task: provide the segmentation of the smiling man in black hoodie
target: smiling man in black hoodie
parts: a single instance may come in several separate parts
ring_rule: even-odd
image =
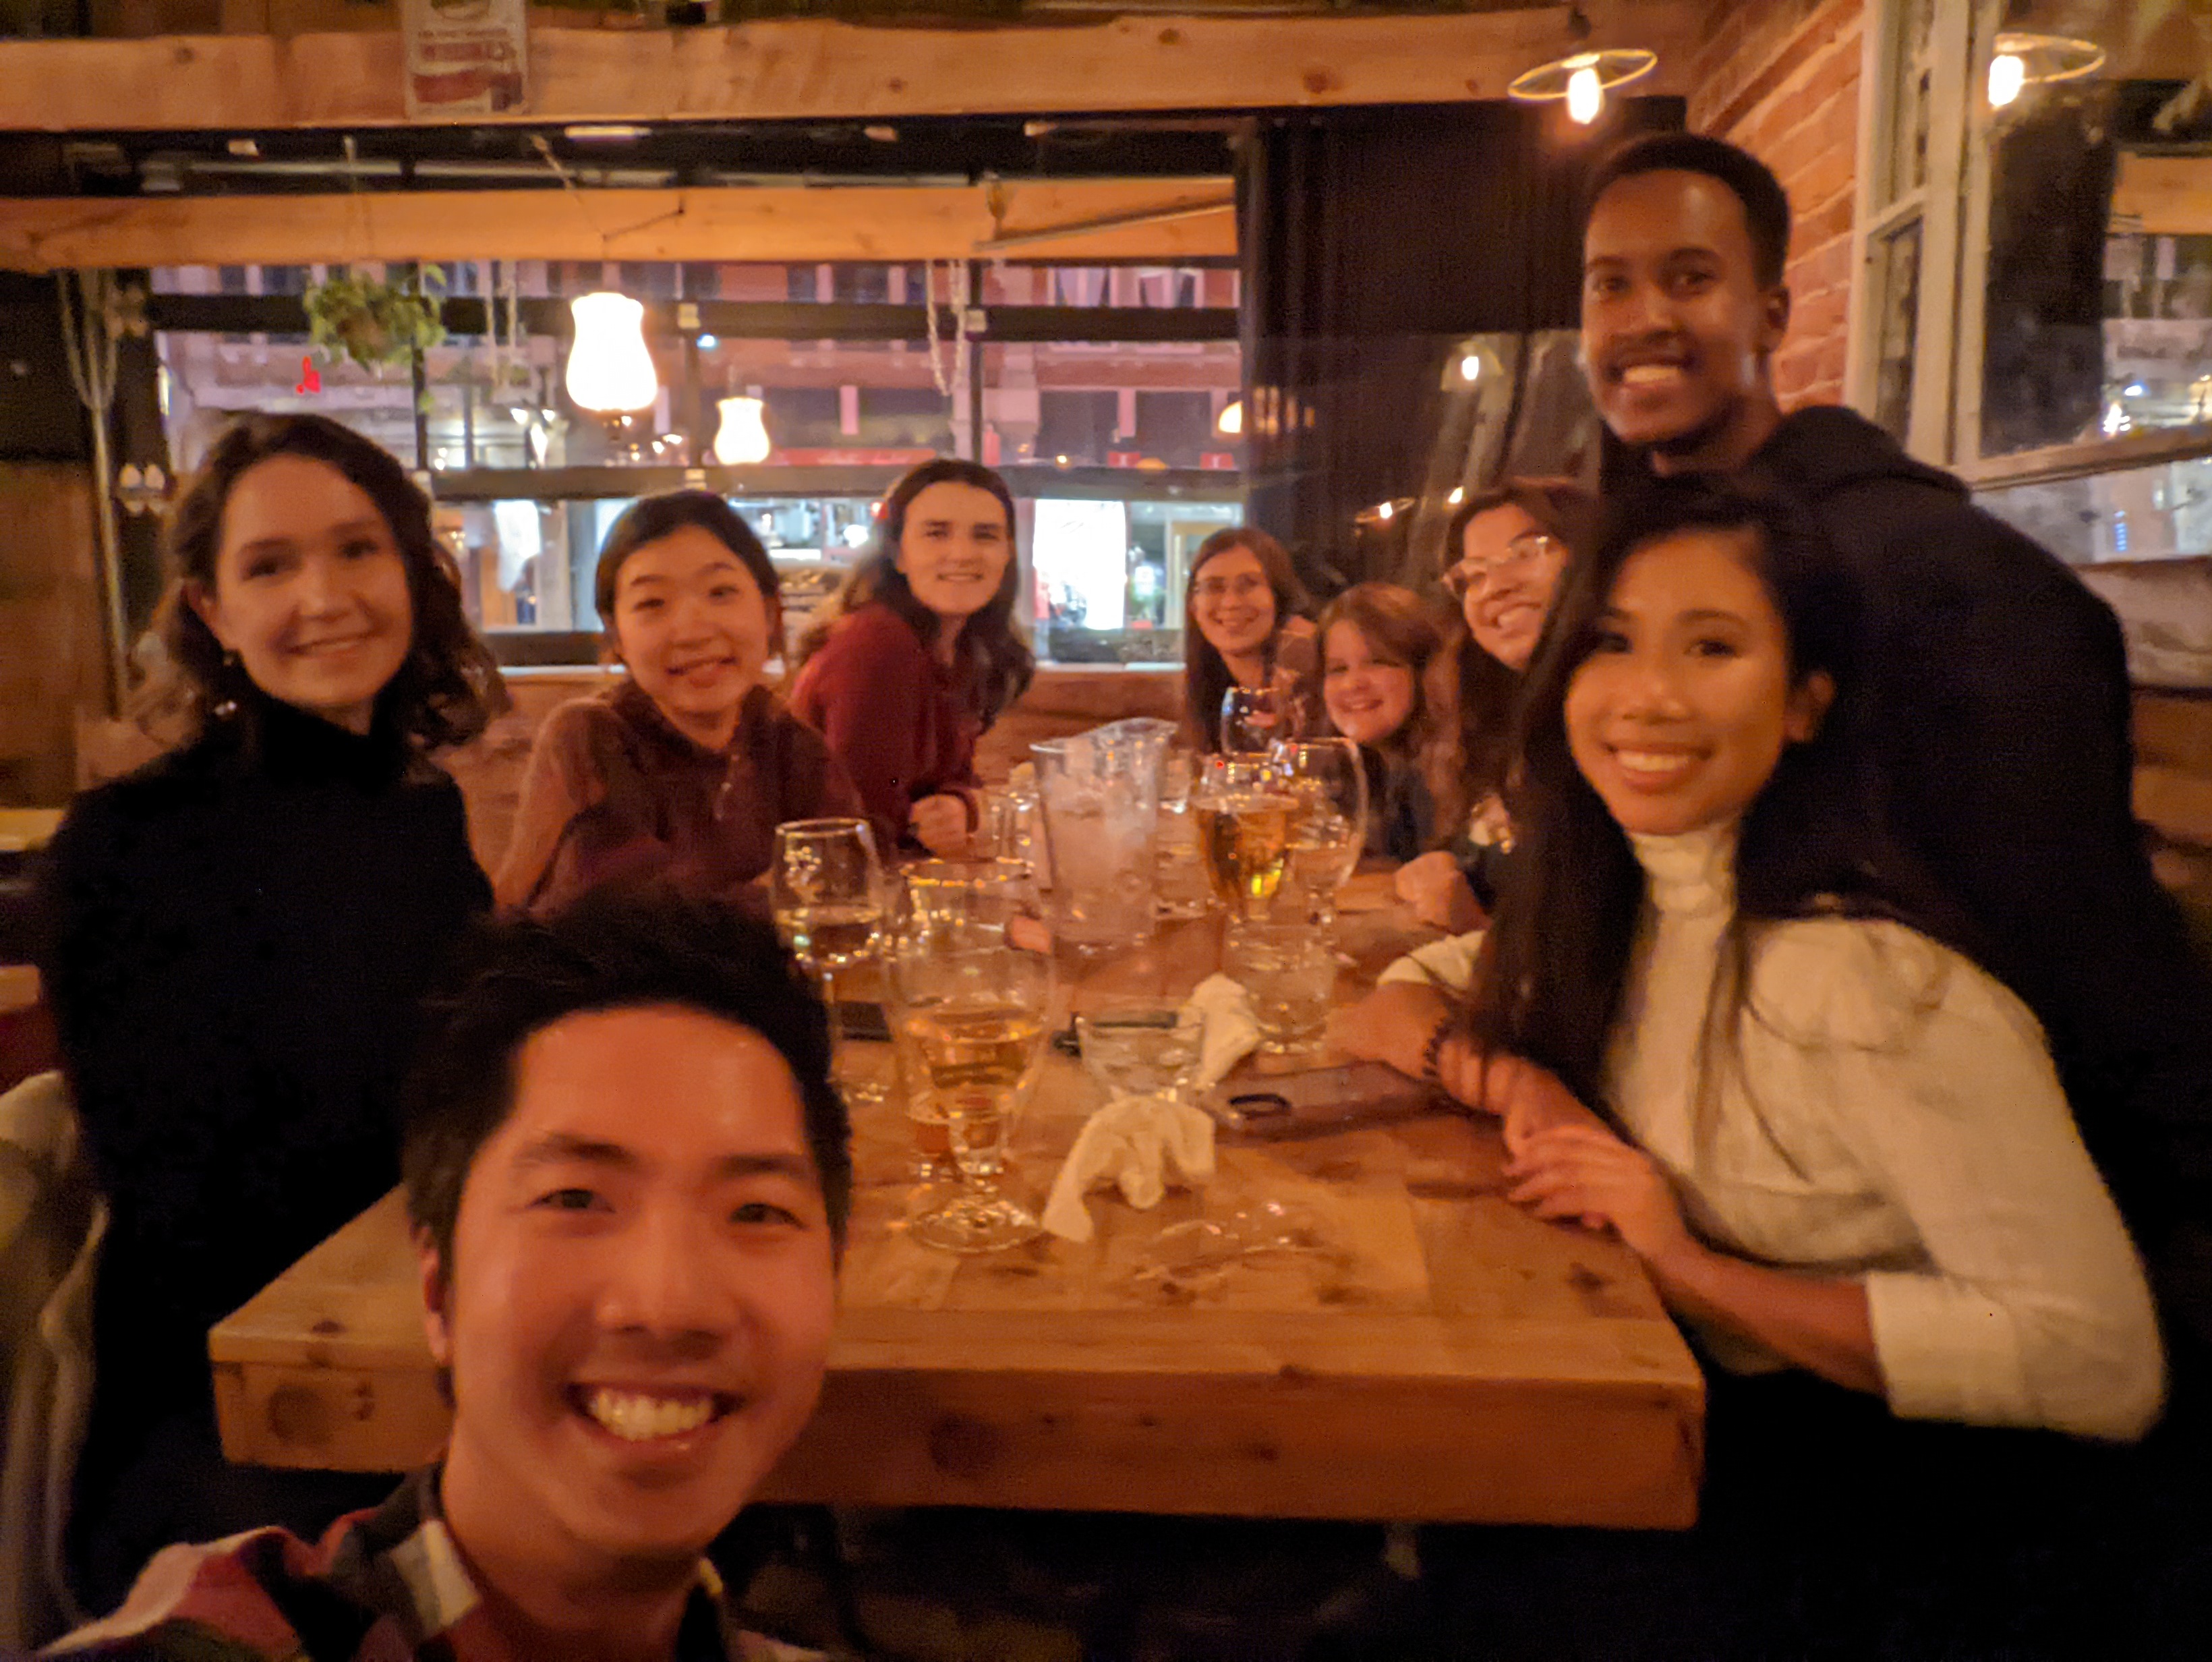
[[[1723,473],[1788,495],[1807,506],[1862,579],[1874,631],[1867,653],[1892,824],[1981,931],[1991,969],[2022,995],[2045,1026],[2083,1135],[2152,1265],[2169,1316],[2212,1342],[2212,979],[2193,953],[2177,910],[2154,879],[2131,808],[2130,705],[2121,635],[2113,613],[2045,549],[1972,504],[1960,480],[1909,458],[1887,433],[1843,406],[1780,411],[1770,371],[1790,314],[1784,273],[1791,218],[1787,197],[1770,170],[1746,152],[1709,137],[1674,132],[1633,140],[1599,165],[1585,228],[1582,329],[1586,374],[1599,411],[1620,445],[1653,474]]]

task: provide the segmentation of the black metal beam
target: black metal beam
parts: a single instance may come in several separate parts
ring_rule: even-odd
[[[732,497],[787,497],[878,496],[888,490],[905,470],[897,466],[712,466],[696,468],[667,466],[613,466],[439,472],[431,477],[436,498],[454,502],[518,499],[544,501],[635,497],[690,486],[711,489]],[[1174,500],[1239,502],[1243,496],[1242,473],[1216,470],[1052,466],[1022,463],[1000,469],[1016,496],[1100,500]]]
[[[929,334],[922,306],[837,302],[760,302],[696,301],[696,332],[678,329],[676,301],[647,301],[647,329],[653,334],[697,332],[743,339],[923,342]],[[1101,344],[1231,341],[1238,338],[1239,316],[1232,307],[983,307],[983,327],[970,333],[991,341],[1030,344],[1063,342]],[[204,295],[164,294],[149,296],[147,314],[154,329],[232,333],[305,334],[307,327],[303,301],[296,295]],[[564,338],[571,332],[568,301],[560,299],[524,298],[517,309],[526,332]],[[445,299],[441,308],[447,328],[457,335],[486,334],[485,300],[465,295]],[[947,338],[954,332],[951,307],[940,307],[940,327]]]

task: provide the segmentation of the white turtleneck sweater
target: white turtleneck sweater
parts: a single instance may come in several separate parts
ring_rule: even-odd
[[[2034,1018],[2014,995],[1966,959],[1899,924],[1833,917],[1759,925],[1750,943],[1747,1014],[1708,1047],[1709,1100],[1699,1111],[1700,1040],[1734,905],[1734,830],[1633,839],[1648,894],[1607,1067],[1611,1105],[1638,1142],[1668,1172],[1692,1229],[1714,1246],[1749,1260],[1863,1280],[1887,1401],[1898,1415],[2133,1439],[2154,1421],[2163,1397],[2163,1361],[2148,1286],[2119,1215],[2081,1144]],[[1716,1360],[1744,1373],[1781,1367],[1781,1360],[1732,1332],[1703,1330]]]

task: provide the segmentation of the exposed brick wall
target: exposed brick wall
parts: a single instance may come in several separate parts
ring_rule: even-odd
[[[1719,0],[1710,13],[1692,67],[1695,87],[1688,107],[1689,126],[1742,145],[1774,168],[1791,198],[1796,222],[1786,275],[1795,306],[1790,334],[1775,361],[1776,384],[1784,406],[1841,401],[1846,359],[1864,0]]]

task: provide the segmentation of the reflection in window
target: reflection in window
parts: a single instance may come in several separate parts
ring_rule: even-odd
[[[1881,426],[1902,442],[1910,418],[1918,309],[1918,282],[1923,222],[1916,220],[1883,240],[1880,260],[1878,332],[1874,419]]]
[[[2195,459],[2052,482],[2037,483],[1982,492],[1977,501],[2069,562],[2079,565],[2119,561],[2161,561],[2212,556],[2212,459]]]

